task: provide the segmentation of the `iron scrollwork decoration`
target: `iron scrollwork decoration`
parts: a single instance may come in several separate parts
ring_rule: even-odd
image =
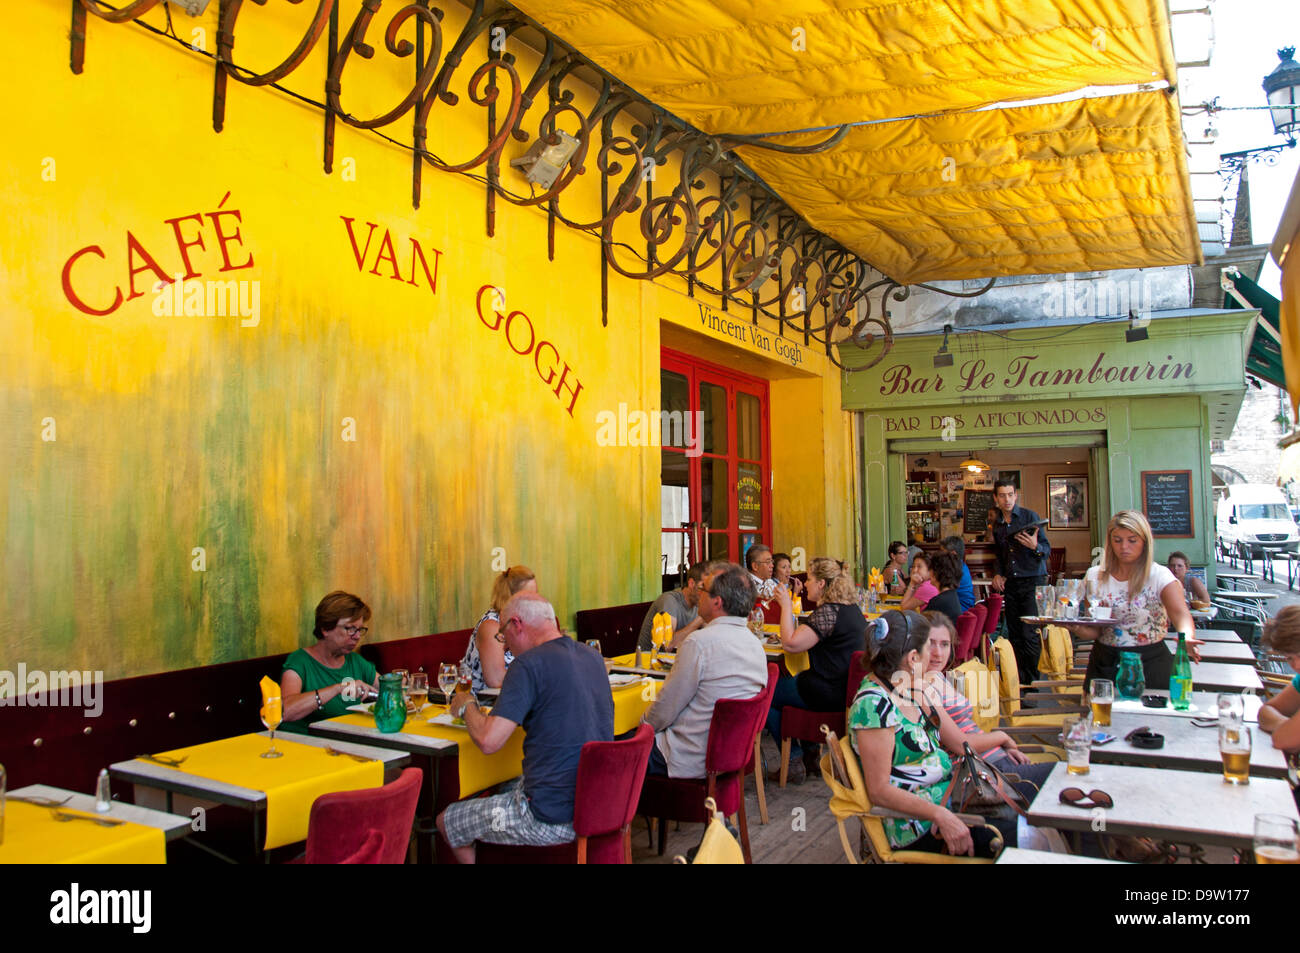
[[[608,271],[645,280],[672,274],[686,281],[690,295],[698,288],[749,311],[754,325],[762,316],[778,323],[778,333],[801,336],[806,347],[815,341],[837,367],[851,372],[879,362],[893,345],[887,300],[905,301],[911,290],[887,277],[868,284],[869,264],[805,222],[735,156],[737,146],[808,155],[836,147],[850,131],[846,124],[816,143],[791,147],[753,136],[711,136],[676,118],[613,79],[574,50],[511,7],[485,13],[483,0],[474,0],[460,34],[448,47],[443,28],[444,11],[423,0],[400,4],[383,29],[383,47],[389,56],[411,60],[413,77],[409,91],[385,113],[363,118],[347,112],[343,79],[355,57],[369,61],[377,50],[366,40],[383,0],[364,0],[340,41],[338,0],[320,0],[299,42],[276,67],[259,74],[236,64],[236,29],[245,0],[219,0],[216,54],[202,54],[168,31],[140,22],[148,30],[166,33],[187,49],[214,59],[213,129],[224,130],[227,82],[276,87],[305,62],[328,30],[328,69],[321,109],[325,119],[324,169],[333,172],[334,122],[376,132],[412,115],[412,204],[419,208],[423,165],[472,177],[486,187],[488,235],[494,234],[497,199],[522,207],[544,207],[548,216],[548,254],[553,260],[555,223],[599,237],[602,257],[602,323],[608,323]],[[466,86],[469,101],[485,111],[487,144],[470,157],[447,160],[428,150],[428,125],[434,107],[460,103],[451,82],[475,42],[488,37],[488,57],[470,73]],[[500,183],[500,166],[509,142],[559,144],[563,136],[577,143],[555,180],[525,196]],[[135,22],[162,0],[133,0],[116,9],[96,0],[72,0],[71,70],[80,75],[84,66],[87,14],[109,23]],[[601,216],[584,222],[568,217],[560,206],[564,193],[586,170],[592,151],[601,189]],[[536,35],[541,58],[525,84],[503,41],[523,28]],[[654,195],[654,171],[677,162],[679,180],[663,194]],[[577,106],[576,82],[595,103],[585,112]],[[643,250],[622,239],[632,222]],[[415,42],[397,34],[413,22]],[[879,291],[879,307],[873,309],[869,295]],[[721,273],[720,285],[710,284],[708,275]],[[842,356],[841,344],[856,345]]]

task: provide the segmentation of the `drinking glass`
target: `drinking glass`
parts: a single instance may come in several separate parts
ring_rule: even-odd
[[[1088,715],[1065,718],[1063,725],[1062,737],[1067,754],[1067,773],[1071,775],[1087,775],[1089,770],[1092,724]]]
[[[755,635],[761,638],[764,636],[765,615],[761,607],[756,605],[749,617],[748,626]]]
[[[445,698],[445,702],[449,705],[458,679],[458,667],[456,663],[440,663],[437,676],[437,683]]]
[[[601,643],[599,639],[590,639],[585,641],[585,644],[596,652],[600,656],[603,658],[603,653]]]
[[[1217,698],[1217,706],[1219,725],[1224,726],[1233,725],[1238,726],[1244,724],[1244,700],[1241,694],[1235,693],[1220,693]]]
[[[281,701],[280,696],[268,697],[259,714],[262,722],[270,733],[270,748],[259,756],[263,758],[278,758],[284,754],[274,748],[274,732],[280,723],[282,714]]]
[[[1219,744],[1223,767],[1224,782],[1236,785],[1245,785],[1249,783],[1249,770],[1251,750],[1251,733],[1249,727],[1243,725],[1221,725],[1219,731]]]
[[[1035,586],[1035,598],[1038,617],[1042,617],[1046,614],[1047,600],[1046,586]]]
[[[418,713],[427,704],[428,688],[428,674],[421,671],[411,674],[410,702],[413,713]]]
[[[1300,827],[1294,819],[1283,815],[1267,814],[1259,814],[1254,816],[1254,851],[1256,864],[1300,864]]]
[[[1099,727],[1108,727],[1111,723],[1111,715],[1114,698],[1114,684],[1111,680],[1094,678],[1091,683],[1091,710],[1094,724]]]

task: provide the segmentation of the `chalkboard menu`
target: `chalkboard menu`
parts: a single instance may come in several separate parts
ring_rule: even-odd
[[[965,490],[965,497],[963,523],[963,532],[967,534],[976,534],[982,539],[987,532],[988,524],[988,511],[997,506],[993,491],[985,490]]]
[[[1191,486],[1191,470],[1171,470],[1167,471],[1141,471],[1141,477],[1144,513],[1156,538],[1177,538],[1194,536]]]

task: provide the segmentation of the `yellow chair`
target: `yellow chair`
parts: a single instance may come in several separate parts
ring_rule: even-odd
[[[857,756],[847,738],[837,739],[835,733],[826,729],[827,752],[821,760],[822,776],[831,791],[830,808],[836,820],[842,845],[849,862],[855,864],[861,863],[858,850],[852,843],[845,825],[855,817],[860,821],[869,853],[868,862],[883,863],[948,864],[991,864],[993,860],[968,857],[955,857],[946,854],[891,848],[881,818],[902,818],[906,815],[873,806],[869,799]],[[958,818],[970,826],[985,825],[985,820],[977,816],[958,814]]]
[[[972,703],[972,716],[980,730],[984,732],[1004,730],[1011,734],[1016,734],[1001,725],[1000,696],[996,673],[992,673],[977,659],[972,659],[953,669],[953,673],[961,673],[965,676],[963,680],[965,697]],[[1066,760],[1064,750],[1052,745],[1028,744],[1018,746],[1031,762],[1040,763]],[[1033,734],[1032,730],[1021,734]]]
[[[1059,626],[1046,626],[1039,664],[1040,673],[1047,676],[1047,680],[1041,685],[1052,687],[1053,692],[1061,694],[1082,692],[1083,674],[1075,672],[1073,641],[1068,630]],[[1041,684],[1036,682],[1036,687]]]
[[[1035,701],[1052,701],[1050,707],[1024,709],[1018,670],[1013,648],[1007,639],[1001,638],[994,643],[994,655],[998,662],[998,681],[1001,692],[1002,719],[998,727],[1015,738],[1031,737],[1050,748],[1059,736],[1058,730],[1067,716],[1090,713],[1090,709],[1079,705],[1062,705],[1061,701],[1081,701],[1080,696],[1039,694]],[[1051,682],[1035,682],[1032,687],[1049,687]]]

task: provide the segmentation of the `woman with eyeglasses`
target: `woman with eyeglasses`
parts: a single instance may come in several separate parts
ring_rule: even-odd
[[[362,700],[368,691],[378,691],[378,678],[375,666],[354,651],[368,630],[365,624],[371,617],[371,610],[359,597],[342,591],[334,591],[325,596],[316,607],[313,633],[317,641],[314,645],[299,649],[288,656],[284,663],[281,679],[282,719],[278,730],[305,734],[312,722],[345,715],[348,706]]]
[[[904,592],[907,584],[910,564],[908,547],[904,542],[895,540],[889,544],[889,560],[882,570],[882,576],[889,587],[891,594],[900,595]]]
[[[948,675],[952,669],[955,656],[956,630],[949,616],[941,611],[928,611],[923,614],[930,625],[926,679],[931,698],[945,710],[964,736],[974,752],[999,769],[1041,787],[1052,770],[1052,763],[1031,763],[1007,732],[999,730],[984,733],[975,720],[974,705],[953,683]],[[997,678],[996,673],[978,671],[969,677]],[[996,709],[998,695],[994,692],[988,696]]]
[[[462,669],[468,669],[473,682],[473,691],[479,692],[486,688],[500,689],[508,666],[513,662],[513,656],[505,646],[503,635],[499,637],[499,614],[511,597],[520,591],[537,592],[536,576],[527,566],[515,565],[500,573],[494,581],[490,606],[476,623],[461,664]]]
[[[849,708],[848,723],[851,742],[861,760],[863,775],[871,805],[903,813],[907,817],[882,821],[892,848],[983,857],[997,857],[1004,843],[1014,846],[1016,833],[1015,815],[989,817],[990,826],[969,827],[940,803],[952,779],[953,760],[948,751],[960,751],[966,738],[942,706],[934,703],[926,690],[926,671],[929,660],[930,623],[918,613],[889,610],[876,622],[869,675],[863,681]]]

